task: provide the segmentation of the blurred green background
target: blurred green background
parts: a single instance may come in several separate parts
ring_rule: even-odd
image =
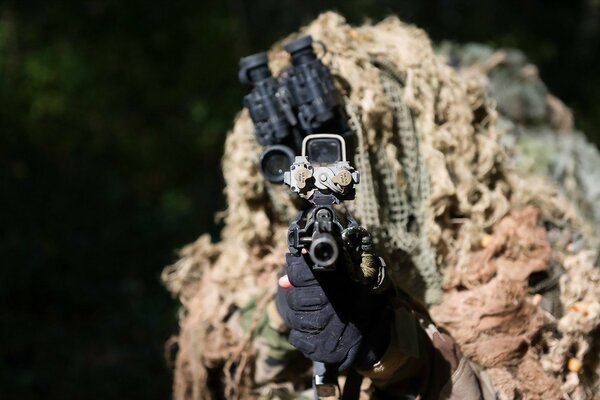
[[[284,0],[200,2],[87,0],[79,1],[0,1],[0,285],[1,307],[0,352],[1,358],[0,399],[169,399],[171,377],[162,346],[177,329],[177,305],[158,281],[161,268],[175,260],[175,250],[204,232],[219,233],[212,215],[224,207],[219,163],[225,134],[246,90],[237,81],[238,58],[259,51],[327,9],[340,10],[353,24],[395,13],[427,30],[434,40],[472,41],[522,48],[537,65],[549,88],[575,110],[577,126],[599,143],[600,101],[600,2],[596,0],[559,1],[553,0],[488,1],[446,0],[366,0],[326,1]]]

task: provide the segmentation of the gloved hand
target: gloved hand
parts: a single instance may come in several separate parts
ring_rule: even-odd
[[[310,267],[308,256],[287,254],[285,270],[276,297],[276,306],[281,316],[290,329],[289,342],[311,360],[328,364],[342,370],[352,366],[369,366],[379,360],[387,348],[389,341],[389,326],[392,316],[391,306],[387,305],[383,294],[376,294],[371,288],[350,279],[347,271],[339,266],[333,271],[313,272]]]

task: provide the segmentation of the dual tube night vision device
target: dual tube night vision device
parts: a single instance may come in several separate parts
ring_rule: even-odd
[[[273,76],[269,68],[267,54],[263,52],[244,57],[240,61],[239,79],[243,84],[252,85],[252,91],[243,98],[244,106],[248,109],[253,122],[258,143],[265,147],[258,164],[260,171],[267,180],[276,183],[283,183],[284,173],[289,170],[295,156],[301,152],[302,141],[307,134],[331,132],[340,135],[348,141],[352,135],[348,126],[340,97],[336,90],[329,70],[316,55],[313,44],[321,45],[324,54],[327,48],[320,42],[314,42],[311,36],[303,36],[286,44],[284,48],[291,55],[291,65],[277,77]]]

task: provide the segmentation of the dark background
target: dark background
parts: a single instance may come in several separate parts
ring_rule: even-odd
[[[162,344],[177,331],[177,305],[158,281],[162,267],[175,260],[175,250],[204,232],[219,233],[212,214],[224,207],[219,163],[224,137],[239,106],[245,89],[236,81],[239,57],[262,50],[327,9],[337,9],[355,24],[394,13],[425,28],[434,40],[477,41],[498,46],[513,46],[525,50],[552,91],[574,109],[577,126],[599,143],[600,101],[599,1],[592,0],[565,1],[433,0],[380,1],[366,0],[325,1],[285,0],[192,2],[86,0],[82,1],[1,1],[0,6],[0,325],[0,399],[169,399],[171,379]]]

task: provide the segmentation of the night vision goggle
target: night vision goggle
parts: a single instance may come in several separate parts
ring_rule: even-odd
[[[269,69],[267,54],[263,52],[244,57],[240,61],[239,78],[241,82],[253,86],[252,91],[244,97],[244,105],[249,111],[254,124],[257,141],[265,148],[258,161],[259,170],[266,179],[275,183],[283,183],[285,171],[289,171],[296,155],[301,153],[303,140],[308,135],[316,133],[332,133],[340,136],[341,140],[349,142],[353,134],[348,126],[340,97],[336,90],[329,70],[316,55],[312,43],[318,43],[326,54],[326,47],[320,42],[314,42],[310,35],[289,42],[284,48],[291,56],[291,66],[286,69],[275,79]],[[318,157],[330,157],[336,145],[331,139],[321,138],[321,140],[313,142],[308,152]]]

